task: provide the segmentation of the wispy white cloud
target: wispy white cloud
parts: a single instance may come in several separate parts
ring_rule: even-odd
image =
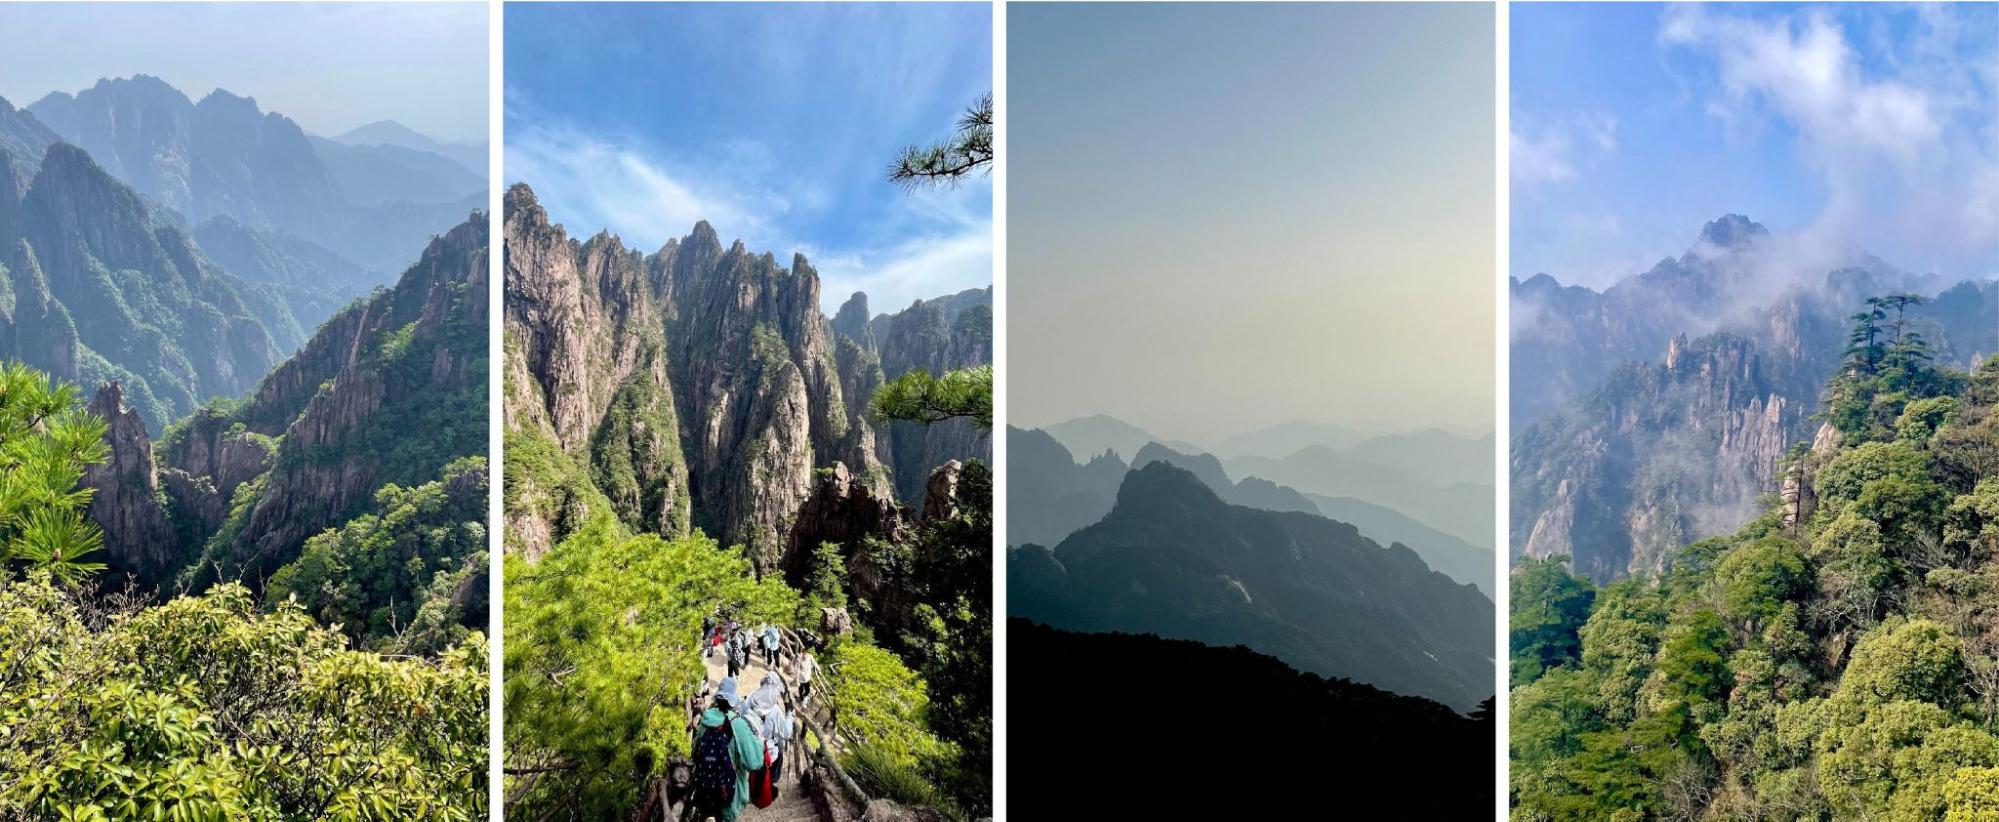
[[[992,284],[993,245],[990,225],[983,228],[970,227],[954,233],[916,238],[886,249],[836,253],[816,256],[809,250],[805,252],[821,275],[825,307],[829,313],[856,291],[866,292],[873,313],[890,313],[901,310],[917,299],[927,299]]]
[[[1956,257],[1989,255],[1999,228],[1999,159],[1992,133],[1993,47],[1968,38],[1952,15],[1936,10],[1919,12],[1917,27],[1899,49],[1884,37],[1870,46],[1870,60],[1863,60],[1846,31],[1828,14],[1815,10],[1770,17],[1731,15],[1699,6],[1673,6],[1664,14],[1658,36],[1662,44],[1711,58],[1721,92],[1705,108],[1739,138],[1752,139],[1766,124],[1781,123],[1795,132],[1798,161],[1825,183],[1828,197],[1813,225],[1803,233],[1821,245],[1842,245],[1866,229],[1883,230],[1938,252],[1938,260],[1910,260],[1919,267]]]
[[[1616,120],[1612,115],[1600,112],[1583,112],[1544,122],[1516,113],[1515,126],[1509,136],[1510,175],[1515,187],[1530,187],[1573,179],[1578,172],[1577,165],[1598,157],[1614,154],[1617,148]]]
[[[529,182],[554,219],[565,222],[572,235],[589,236],[602,228],[620,236],[629,246],[650,252],[670,238],[681,236],[698,221],[706,220],[728,237],[768,237],[772,232],[765,216],[781,216],[788,206],[781,197],[730,189],[724,184],[673,168],[635,144],[611,141],[541,118],[532,124],[510,129],[505,142],[505,166],[508,180]]]

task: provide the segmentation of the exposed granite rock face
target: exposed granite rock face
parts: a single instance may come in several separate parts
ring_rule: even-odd
[[[880,496],[864,484],[857,482],[842,462],[828,469],[820,469],[811,496],[798,508],[781,566],[792,586],[802,588],[807,585],[814,549],[824,542],[843,546],[843,560],[851,555],[869,536],[898,542],[911,536],[908,515],[892,499]]]
[[[867,349],[873,349],[875,345],[869,326],[873,316],[869,310],[867,294],[857,291],[852,294],[836,313],[829,326],[836,336],[853,339]]]
[[[923,521],[930,522],[956,516],[958,512],[957,497],[962,466],[957,460],[951,460],[937,467],[932,473],[927,483],[922,516]]]
[[[917,368],[936,374],[993,362],[991,292],[989,286],[931,300],[919,300],[899,313],[878,316],[861,325],[857,319],[868,309],[865,294],[856,293],[842,308],[832,324],[844,344],[850,342],[865,354],[848,355],[844,350],[838,359],[844,381],[867,389],[857,397],[871,396],[873,387]],[[921,505],[927,493],[925,485],[933,469],[949,460],[991,460],[991,432],[980,431],[969,420],[953,420],[936,424],[894,423],[876,428],[877,454],[893,473],[897,496],[913,505]]]
[[[647,259],[604,232],[581,244],[568,238],[562,227],[551,224],[529,188],[517,185],[508,191],[506,201],[506,379],[505,426],[512,435],[547,440],[553,461],[577,460],[575,469],[603,491],[619,517],[634,528],[670,535],[685,533],[692,525],[691,483],[682,449],[682,431],[670,376],[661,283]],[[509,474],[508,530],[535,557],[588,515],[589,501],[546,475],[527,471]]]
[[[1716,335],[1687,343],[1682,336],[1669,343],[1667,364],[1622,368],[1581,410],[1531,426],[1518,439],[1513,461],[1513,500],[1516,534],[1527,556],[1570,555],[1577,571],[1605,581],[1628,573],[1662,570],[1680,546],[1700,537],[1733,529],[1754,515],[1756,496],[1777,488],[1781,459],[1789,443],[1801,433],[1806,417],[1797,405],[1773,389],[1752,343],[1739,337]]]
[[[149,583],[171,568],[178,559],[173,531],[159,502],[151,442],[144,421],[124,403],[123,385],[115,381],[102,385],[86,408],[106,422],[110,455],[104,462],[87,467],[80,485],[94,490],[88,513],[104,532],[104,558],[113,579],[129,574]]]
[[[801,256],[782,267],[771,254],[750,254],[740,242],[726,249],[706,222],[647,257],[624,248],[619,239],[604,233],[578,244],[550,222],[526,186],[515,186],[507,195],[507,425],[512,437],[543,438],[558,452],[548,462],[574,461],[629,526],[671,535],[697,525],[727,544],[742,544],[760,568],[777,568],[786,554],[793,519],[812,490],[812,470],[839,462],[855,466],[855,481],[886,493],[886,473],[876,460],[874,434],[847,400],[849,388],[867,384],[841,370],[827,322],[819,310],[819,276]],[[509,473],[509,493],[536,497],[509,500],[511,544],[532,555],[563,536],[576,508],[590,501],[559,480],[560,465],[543,465],[545,476]]]
[[[267,471],[274,453],[274,444],[269,436],[262,436],[246,427],[238,427],[237,421],[212,409],[202,409],[182,424],[176,435],[162,442],[162,461],[191,476],[207,478],[214,491],[227,501],[239,485]]]

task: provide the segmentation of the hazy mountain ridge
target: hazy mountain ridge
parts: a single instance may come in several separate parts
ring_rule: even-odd
[[[438,175],[437,163],[416,161],[408,148],[393,152],[328,143],[317,145],[296,123],[278,113],[261,111],[255,100],[218,89],[196,102],[156,76],[105,79],[77,93],[55,92],[26,107],[47,129],[91,153],[109,172],[148,197],[196,224],[223,214],[252,229],[285,233],[317,243],[385,278],[422,252],[429,239],[456,224],[470,208],[484,208],[484,190],[470,203],[461,184],[476,179],[483,190],[483,173],[438,156],[468,175],[424,187],[420,178]]]
[[[65,143],[52,143],[25,190],[15,179],[12,155],[0,155],[0,242],[13,284],[12,307],[0,332],[0,352],[62,378],[90,385],[109,380],[121,381],[153,430],[189,412],[204,398],[242,394],[304,336],[303,328],[279,294],[235,277],[210,262],[179,223],[155,211],[141,196],[106,173],[85,151]]]
[[[1310,514],[1268,512],[1226,504],[1189,471],[1156,462],[1128,473],[1110,514],[1050,549],[1032,545],[1009,550],[1010,614],[1074,630],[1144,632],[1220,645],[1245,644],[1309,671],[1352,678],[1402,693],[1426,695],[1465,710],[1490,695],[1492,603],[1475,589],[1430,570],[1414,552],[1399,546],[1383,547],[1361,536],[1355,528]]]
[[[1870,296],[1913,290],[1935,298],[1910,312],[1916,328],[1936,347],[1940,361],[1963,365],[1999,346],[1999,281],[1969,282],[1942,289],[1939,278],[1913,275],[1862,254],[1855,259],[1868,267],[1843,266],[1817,277],[1768,282],[1784,249],[1763,227],[1734,214],[1708,224],[1693,249],[1602,292],[1560,286],[1544,275],[1513,284],[1516,313],[1531,324],[1515,327],[1510,551],[1534,556],[1573,555],[1575,570],[1600,580],[1661,568],[1682,544],[1736,529],[1757,510],[1756,497],[1777,492],[1778,459],[1790,445],[1812,438],[1822,387],[1838,366],[1852,315]]]

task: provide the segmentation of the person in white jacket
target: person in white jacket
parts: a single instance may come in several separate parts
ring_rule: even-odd
[[[762,739],[771,752],[773,783],[783,774],[782,759],[794,730],[792,719],[784,704],[784,684],[777,672],[768,672],[757,690],[744,700],[742,712],[757,728]]]

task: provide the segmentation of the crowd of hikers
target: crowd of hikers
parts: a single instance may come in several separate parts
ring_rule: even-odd
[[[778,672],[781,636],[777,626],[766,623],[753,633],[744,625],[719,613],[704,618],[701,639],[704,659],[723,652],[727,668],[710,705],[698,716],[694,731],[691,793],[683,819],[734,822],[750,804],[765,808],[776,801],[786,753],[797,729],[787,705],[787,685]],[[800,707],[810,701],[812,682],[820,667],[809,651],[800,652],[791,670],[797,686],[796,702]],[[753,693],[741,696],[738,678],[747,667],[751,654],[761,651],[767,671]]]

